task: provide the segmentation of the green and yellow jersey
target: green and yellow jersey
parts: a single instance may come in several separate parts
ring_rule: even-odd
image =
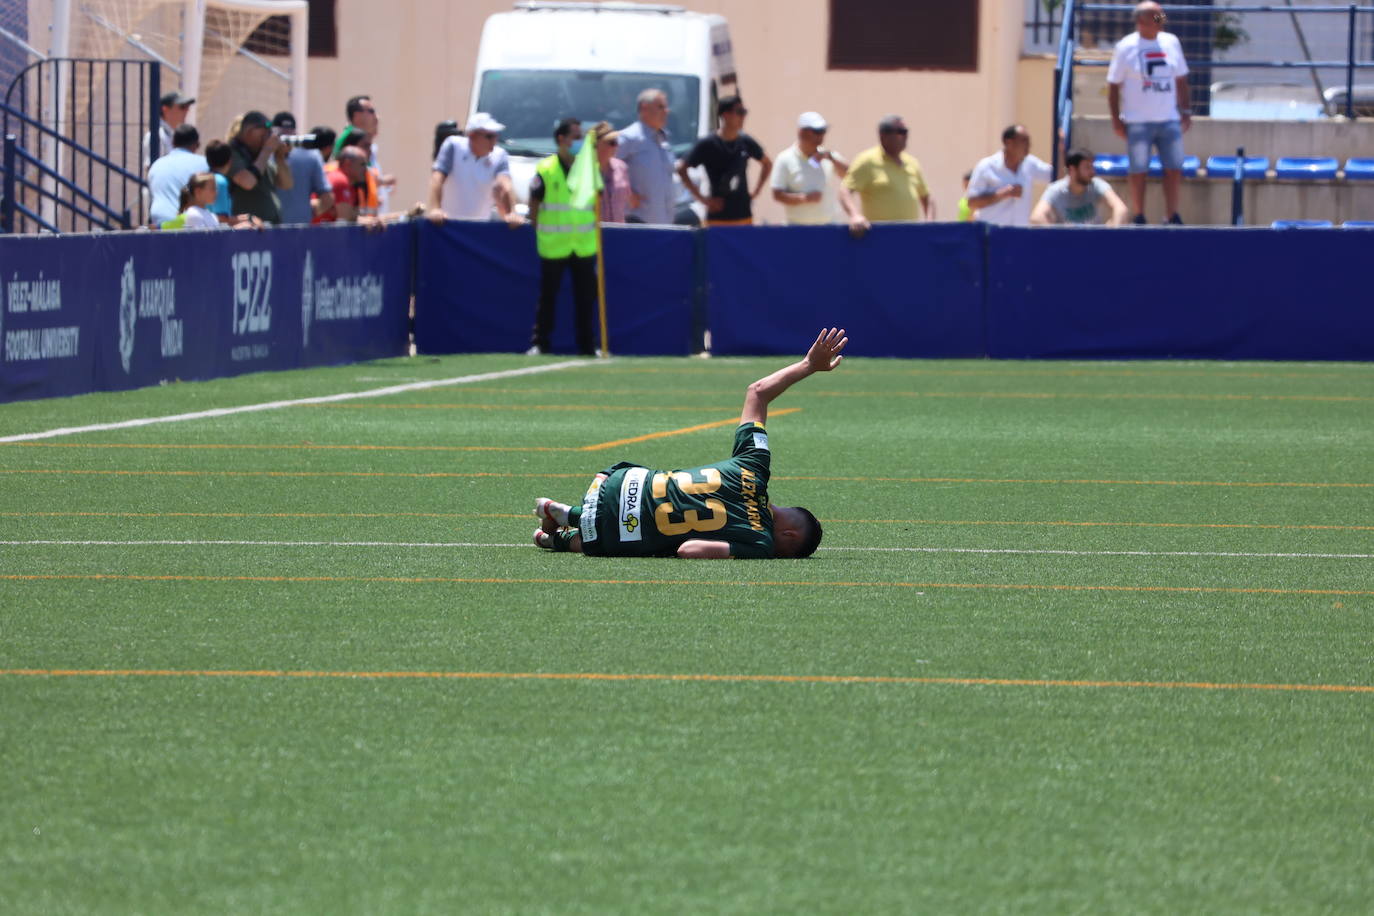
[[[762,423],[744,423],[736,429],[732,456],[726,461],[674,471],[658,471],[623,461],[597,475],[583,501],[579,522],[583,554],[605,556],[672,556],[683,542],[696,539],[728,542],[732,558],[765,558],[774,556],[773,521],[767,494],[771,460],[767,434]]]

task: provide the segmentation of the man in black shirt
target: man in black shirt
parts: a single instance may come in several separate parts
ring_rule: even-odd
[[[720,128],[716,133],[697,142],[685,160],[679,162],[677,170],[684,187],[707,208],[707,225],[751,225],[753,221],[751,202],[766,186],[773,164],[757,141],[741,130],[747,111],[739,96],[722,97],[718,105]],[[710,183],[711,196],[705,196],[689,175],[688,168],[704,166]],[[759,160],[761,168],[756,186],[751,193],[747,181],[747,164],[749,159]]]

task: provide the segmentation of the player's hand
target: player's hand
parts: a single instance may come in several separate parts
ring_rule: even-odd
[[[848,340],[844,329],[829,328],[821,330],[817,338],[808,351],[806,361],[813,371],[831,371],[839,365],[843,358],[840,353],[847,344]]]

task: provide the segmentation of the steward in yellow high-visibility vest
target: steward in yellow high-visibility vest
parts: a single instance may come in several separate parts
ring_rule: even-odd
[[[597,299],[596,257],[598,244],[596,191],[601,185],[600,170],[596,161],[594,143],[577,155],[573,146],[583,137],[579,120],[565,119],[558,124],[553,135],[559,151],[539,162],[529,192],[530,219],[535,227],[537,249],[541,263],[541,290],[528,354],[549,353],[556,301],[565,269],[572,269],[575,306],[575,328],[578,350],[585,355],[594,355],[596,347],[595,327]]]

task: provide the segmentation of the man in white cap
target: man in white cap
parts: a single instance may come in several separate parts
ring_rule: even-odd
[[[468,120],[465,136],[453,136],[445,139],[433,164],[429,192],[429,206],[431,219],[491,219],[494,213],[509,223],[516,224],[524,221],[514,210],[514,200],[507,152],[496,143],[504,126],[485,112],[477,112]]]
[[[816,225],[836,222],[838,217],[834,184],[848,173],[848,162],[822,145],[828,126],[824,118],[817,112],[805,112],[799,117],[797,142],[778,155],[772,174],[771,186],[774,200],[783,205],[786,222],[793,225]]]

